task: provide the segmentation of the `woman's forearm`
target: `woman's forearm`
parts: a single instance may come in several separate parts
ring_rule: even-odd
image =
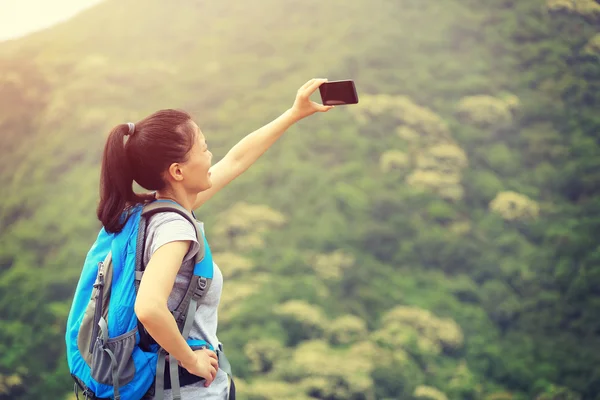
[[[291,109],[290,109],[271,122],[246,136],[239,142],[228,152],[227,157],[237,164],[244,170],[254,163],[264,152],[280,138],[285,131],[299,120],[295,117]]]
[[[153,307],[148,307],[143,310],[138,311],[138,317],[152,338],[170,355],[180,361],[185,365],[189,365],[193,363],[196,357],[193,351],[186,342],[181,334],[173,316],[165,305],[157,305]]]

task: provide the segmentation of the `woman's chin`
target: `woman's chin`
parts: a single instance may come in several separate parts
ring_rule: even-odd
[[[202,190],[204,191],[210,189],[212,186],[212,180],[209,178],[206,182],[204,186],[203,184],[203,188]]]

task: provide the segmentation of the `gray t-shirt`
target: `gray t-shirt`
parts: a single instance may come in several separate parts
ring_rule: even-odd
[[[199,249],[194,227],[182,216],[174,212],[164,212],[152,216],[148,222],[146,233],[147,237],[144,252],[144,264],[148,263],[152,255],[161,246],[170,242],[184,240],[191,241],[191,246],[184,259],[175,281],[173,289],[168,300],[168,308],[173,311],[183,298],[188,287],[194,268],[194,258]],[[223,285],[223,276],[217,265],[214,264],[214,276],[209,290],[203,297],[197,310],[189,337],[193,339],[203,339],[217,349],[219,343],[217,335],[218,315],[218,307]],[[226,373],[219,368],[216,378],[208,388],[204,388],[204,380],[181,388],[182,400],[193,400],[202,399],[221,400],[227,398],[228,379]],[[171,390],[165,390],[165,400],[172,400]],[[199,223],[203,232],[203,224]]]

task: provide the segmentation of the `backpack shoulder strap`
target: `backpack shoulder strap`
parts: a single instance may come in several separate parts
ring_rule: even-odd
[[[205,240],[193,214],[175,202],[167,200],[156,200],[145,205],[142,210],[139,224],[136,248],[136,258],[135,262],[136,266],[135,287],[137,293],[145,268],[143,260],[143,256],[146,243],[146,232],[148,222],[151,216],[163,212],[176,212],[190,222],[194,227],[199,245],[199,250],[195,258],[195,263],[198,264],[204,259],[205,249]],[[184,306],[188,305],[190,301],[188,297],[190,290],[194,291],[193,282],[197,279],[192,279],[184,298],[174,312],[175,317],[181,330],[183,329],[185,322],[186,313],[182,311]],[[140,334],[140,345],[144,350],[148,351],[153,341],[142,325],[138,320],[138,326]]]
[[[161,200],[156,200],[143,206],[139,223],[138,234],[137,238],[135,268],[136,273],[135,280],[136,295],[146,266],[143,261],[144,250],[146,243],[146,235],[147,225],[150,217],[158,213],[165,212],[175,212],[188,220],[193,226],[196,232],[196,237],[200,247],[195,258],[196,265],[204,258],[205,246],[202,233],[193,215],[183,207],[173,201]]]
[[[140,280],[144,270],[143,261],[143,251],[145,247],[145,236],[146,224],[151,216],[161,212],[175,212],[183,216],[194,226],[200,249],[196,255],[194,271],[184,297],[173,313],[175,319],[183,336],[187,341],[199,300],[208,291],[212,278],[212,268],[209,274],[205,274],[202,268],[207,246],[207,242],[198,224],[194,215],[175,202],[162,200],[157,200],[144,206],[142,214],[136,252],[136,287],[139,287],[138,274]],[[155,396],[162,398],[164,391],[163,372],[165,368],[165,352],[161,349],[157,362],[157,374],[155,382]],[[171,356],[169,370],[174,398],[180,394],[177,360]],[[139,271],[137,267],[139,262]]]
[[[156,200],[144,206],[142,213],[142,218],[145,222],[144,229],[150,217],[158,213],[165,212],[175,212],[177,213],[189,221],[193,226],[196,232],[196,237],[198,241],[200,248],[195,258],[196,263],[200,262],[204,257],[204,250],[205,252],[203,235],[193,214],[175,202],[168,200]],[[141,228],[140,231],[145,237],[145,228],[142,232]],[[138,247],[140,246],[140,242],[138,240]],[[146,245],[142,242],[142,246]]]
[[[189,329],[185,329],[186,321],[188,315],[195,313],[195,309],[190,314],[189,306],[193,303],[197,303],[199,299],[208,291],[212,279],[212,269],[209,271],[200,267],[205,256],[207,244],[204,236],[193,214],[175,202],[168,200],[157,200],[144,206],[138,235],[138,243],[136,251],[136,264],[139,264],[139,269],[136,265],[136,287],[139,287],[139,282],[143,273],[144,268],[143,263],[143,250],[145,246],[145,236],[146,224],[151,216],[161,212],[176,212],[188,220],[194,227],[200,248],[195,258],[195,264],[194,273],[184,297],[173,313],[183,335],[186,339],[189,334],[190,324]],[[193,298],[197,301],[192,302]]]

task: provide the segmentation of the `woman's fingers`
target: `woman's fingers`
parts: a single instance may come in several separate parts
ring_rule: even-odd
[[[218,360],[218,356],[217,356],[216,352],[213,351],[207,348],[203,348],[199,350],[195,350],[195,352],[208,354],[209,357]]]
[[[326,106],[318,103],[312,102],[311,102],[314,109],[319,112],[324,112],[328,111],[333,108],[335,107],[333,106]]]
[[[298,90],[298,92],[302,92],[302,91],[313,83],[315,79],[313,79],[315,78],[311,79],[301,86]]]
[[[318,112],[325,112],[330,110],[333,106],[327,106],[311,101],[310,97],[316,90],[316,89],[329,80],[322,78],[316,79],[316,78],[308,81],[299,89],[295,100],[292,109],[295,118],[299,120]]]
[[[210,372],[210,377],[209,379],[205,379],[205,385],[203,386],[208,387],[213,382],[216,377],[217,371],[218,370],[213,367],[211,367]]]
[[[325,82],[327,82],[327,78],[313,78],[304,84],[298,91],[299,94],[304,97],[310,97],[310,96],[319,86]]]
[[[306,95],[306,97],[310,97],[316,90],[316,89],[324,83],[327,82],[327,79],[315,79],[311,84],[306,87],[304,91]]]

